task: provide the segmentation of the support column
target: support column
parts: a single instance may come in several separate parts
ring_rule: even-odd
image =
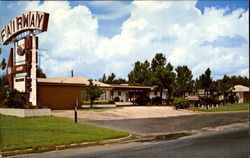
[[[37,70],[37,53],[36,38],[35,34],[32,33],[31,35],[32,37],[32,54],[31,71],[31,88],[30,97],[30,101],[32,104],[32,105],[36,106],[37,104],[37,80],[36,76]]]

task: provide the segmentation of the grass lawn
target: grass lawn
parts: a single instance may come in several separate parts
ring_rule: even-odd
[[[209,108],[207,111],[206,108],[198,108],[192,109],[196,111],[211,112],[217,112],[232,111],[248,111],[249,109],[249,104],[247,103],[245,104],[232,104],[220,105],[219,107]]]
[[[103,128],[91,125],[84,124],[84,125],[80,124],[76,124],[72,121],[66,118],[48,117],[21,118],[10,116],[0,115],[0,150],[4,151],[8,150],[21,149],[35,147],[35,148],[43,146],[49,146],[89,141],[97,141],[128,136],[129,134],[128,132],[124,132],[111,129]]]

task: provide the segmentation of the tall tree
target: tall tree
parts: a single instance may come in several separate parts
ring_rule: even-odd
[[[208,109],[209,99],[208,100],[209,95],[209,91],[211,93],[212,80],[211,75],[211,71],[209,68],[204,72],[205,73],[201,75],[197,81],[198,81],[198,86],[199,88],[197,89],[203,89],[205,94],[204,93],[205,97],[204,100],[206,104],[206,108]]]
[[[124,79],[122,78],[120,78],[116,79],[115,77],[117,76],[113,73],[111,73],[111,75],[107,78],[105,74],[104,74],[102,78],[99,79],[99,81],[104,83],[111,84],[124,84],[128,82]]]
[[[104,74],[103,74],[102,78],[99,79],[99,81],[105,83],[107,78],[106,79],[106,75]]]
[[[2,62],[0,64],[0,70],[5,70],[7,63],[6,65],[5,59],[2,59]]]
[[[166,64],[167,60],[166,62],[166,57],[161,53],[157,53],[153,59],[152,60],[151,64],[151,68],[153,72],[157,71],[157,69],[162,68],[164,68]]]
[[[234,76],[236,75],[232,76],[231,75],[230,79],[233,85],[241,85],[249,87],[250,86],[249,77],[248,79],[245,75],[244,77],[242,76]]]
[[[2,70],[5,70],[7,64],[6,63],[4,58],[3,58],[0,64],[0,70],[2,73]],[[2,53],[2,49],[0,47],[0,57]]]
[[[142,63],[138,61],[136,62],[132,71],[128,74],[129,84],[134,85],[151,85],[151,77],[150,64],[147,60],[143,63]]]
[[[6,87],[8,84],[7,75],[2,75],[4,76],[0,76],[0,105],[1,103],[1,102],[5,100],[8,96],[8,88]]]
[[[113,83],[116,76],[114,73],[111,73],[111,75],[107,77],[107,79],[105,83],[112,84]]]
[[[93,105],[93,101],[99,97],[104,93],[103,89],[102,89],[96,85],[93,84],[93,80],[91,79],[87,80],[89,81],[89,85],[84,88],[83,90],[87,95],[90,100],[90,106],[92,109]]]
[[[46,78],[46,75],[40,67],[38,67],[37,70],[37,78]]]
[[[188,68],[189,67],[185,65],[183,66],[179,66],[174,70],[177,72],[176,77],[176,91],[179,96],[185,97],[185,93],[187,92],[191,92],[192,90],[193,85],[192,76],[193,78],[192,71]]]
[[[173,90],[173,87],[175,78],[175,74],[173,71],[173,67],[169,62],[167,65],[167,61],[165,57],[162,53],[157,53],[153,59],[152,60],[151,64],[152,78],[153,76],[152,82],[157,88],[160,92],[160,98],[162,99],[163,90],[166,89],[168,90],[169,98],[169,99],[171,98],[171,94]]]
[[[114,79],[113,82],[113,84],[126,84],[127,83],[126,79],[120,78],[116,79]]]
[[[212,80],[211,75],[211,71],[209,67],[205,72],[205,73],[200,76],[199,77],[199,82],[198,80],[199,84],[199,88],[206,90],[204,91],[209,91],[211,86]]]
[[[165,78],[166,76],[166,79],[165,84],[166,82],[164,89],[165,87],[168,91],[168,98],[171,99],[171,96],[176,84],[175,81],[176,75],[173,71],[173,67],[169,62],[166,67],[167,72]]]
[[[219,80],[217,80],[218,84],[218,89],[219,93],[223,95],[223,102],[224,106],[226,102],[226,98],[228,94],[228,93],[232,88],[234,86],[230,78],[231,77],[229,77],[226,75],[224,75],[223,79]]]
[[[162,99],[163,90],[166,86],[166,82],[167,70],[165,68],[166,64],[167,60],[166,62],[166,57],[161,53],[156,53],[155,57],[152,59],[151,64],[151,68],[153,76],[153,83],[160,92],[160,98]]]

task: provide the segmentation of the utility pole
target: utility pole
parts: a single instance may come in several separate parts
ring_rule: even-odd
[[[43,57],[43,55],[39,53],[41,53],[41,51],[48,51],[48,49],[36,49],[39,50],[38,56],[39,62],[38,60],[39,68],[41,68],[41,57]]]

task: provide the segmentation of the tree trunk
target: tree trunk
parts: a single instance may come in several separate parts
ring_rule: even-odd
[[[172,90],[168,89],[168,96],[169,102],[171,105],[171,100],[170,102],[171,98],[171,91]]]
[[[163,88],[161,86],[160,91],[161,104],[162,104],[162,100],[163,92]]]
[[[223,92],[223,105],[225,105],[225,92]]]
[[[92,109],[93,107],[93,99],[91,97],[90,106]]]

